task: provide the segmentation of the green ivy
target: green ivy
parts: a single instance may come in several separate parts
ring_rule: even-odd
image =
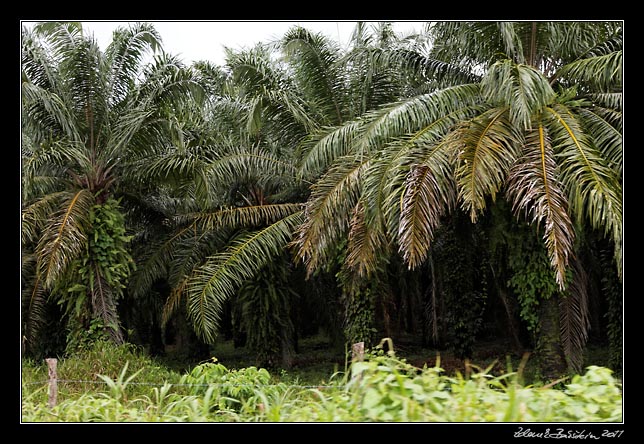
[[[84,254],[71,263],[64,278],[58,284],[55,292],[59,297],[58,303],[63,306],[67,317],[68,349],[77,347],[105,337],[102,333],[107,329],[119,329],[118,325],[108,325],[93,308],[89,296],[99,285],[108,287],[111,300],[115,310],[117,302],[123,297],[123,292],[130,274],[135,268],[134,262],[127,249],[131,236],[126,235],[125,221],[117,200],[109,197],[104,203],[95,205],[91,208],[89,216],[90,227],[87,238]]]
[[[345,294],[345,316],[344,331],[346,340],[351,344],[359,342],[364,342],[366,347],[370,347],[374,342],[378,332],[375,326],[375,292],[371,286],[364,287]]]
[[[536,337],[539,332],[539,306],[540,300],[545,300],[558,295],[560,291],[552,270],[546,249],[535,234],[520,225],[517,229],[521,235],[515,237],[514,242],[509,244],[508,265],[511,276],[507,284],[516,294],[520,309],[520,317],[526,324],[527,329]]]

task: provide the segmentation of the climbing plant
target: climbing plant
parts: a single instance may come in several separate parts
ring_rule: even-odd
[[[90,228],[83,254],[72,262],[64,278],[57,285],[52,293],[64,310],[67,319],[68,339],[68,348],[75,348],[97,339],[111,338],[118,342],[124,342],[118,319],[117,305],[123,294],[130,272],[136,267],[127,248],[131,237],[126,234],[125,222],[116,199],[110,198],[103,203],[92,206],[89,215]]]

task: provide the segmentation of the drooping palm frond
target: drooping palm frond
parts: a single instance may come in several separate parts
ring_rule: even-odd
[[[89,218],[90,209],[95,203],[95,198],[88,190],[83,189],[71,195],[64,202],[64,206],[58,211],[52,215],[50,221],[46,226],[36,248],[38,256],[38,274],[45,288],[52,288],[60,277],[66,270],[67,266],[83,252],[86,244],[86,234]]]
[[[106,280],[103,275],[97,262],[94,262],[93,271],[94,278],[89,292],[91,305],[94,316],[102,321],[104,326],[110,337],[116,344],[122,344],[124,340],[119,323],[117,311],[116,299],[113,293],[113,289]]]
[[[449,136],[449,142],[459,153],[459,161],[455,171],[462,208],[469,213],[472,221],[476,221],[478,213],[486,207],[486,200],[488,196],[494,200],[505,179],[510,168],[518,156],[518,148],[521,142],[521,136],[510,122],[508,109],[503,107],[489,110],[463,124]]]
[[[384,258],[389,257],[388,247],[381,219],[368,217],[367,212],[364,206],[363,200],[360,200],[353,210],[349,226],[347,250],[347,254],[344,266],[348,270],[355,273],[360,278],[367,278],[377,271]]]
[[[588,332],[590,328],[590,320],[588,292],[588,277],[579,260],[575,259],[572,262],[572,278],[565,294],[560,299],[559,305],[560,309],[560,332],[563,349],[568,364],[577,374],[583,370],[584,357],[583,354],[588,336]]]
[[[23,27],[21,37],[21,66],[23,74],[22,79],[23,81],[27,80],[37,86],[46,90],[54,88],[60,81],[58,70],[50,52],[43,45],[34,33]]]
[[[498,22],[498,33],[505,53],[509,58],[517,63],[522,64],[526,63],[525,49],[524,48],[525,44],[530,42],[525,42],[523,36],[525,33],[521,24],[514,22]]]
[[[354,155],[339,159],[335,164],[323,177],[312,186],[311,194],[304,211],[304,223],[299,227],[294,244],[297,250],[297,255],[306,265],[309,275],[330,258],[330,250],[349,227],[351,214],[358,202],[361,191],[363,175],[370,165],[371,159],[357,159]]]
[[[400,202],[400,222],[398,234],[399,251],[410,268],[415,268],[425,260],[432,241],[434,232],[439,226],[441,217],[449,212],[456,205],[457,189],[456,184],[453,178],[452,161],[449,151],[453,148],[447,143],[435,145],[431,152],[431,156],[426,157],[423,163],[412,166],[405,182]]]
[[[556,164],[549,136],[544,127],[540,126],[526,135],[522,154],[510,171],[507,180],[507,194],[512,197],[513,210],[517,216],[523,211],[537,226],[543,224],[545,244],[550,257],[551,266],[555,271],[556,280],[562,290],[566,284],[566,272],[569,260],[573,252],[574,230],[569,216],[567,199],[558,177]]]
[[[613,240],[615,251],[615,258],[621,277],[622,255],[622,190],[616,171],[609,167],[583,131],[580,121],[570,109],[562,104],[556,104],[546,109],[549,116],[544,122],[551,136],[553,151],[559,159],[560,175],[564,190],[567,193],[571,214],[579,219],[587,218],[593,228],[601,230]]]
[[[29,254],[22,250],[22,259],[21,276],[23,280],[22,285],[22,293],[21,297],[22,301],[22,336],[27,346],[33,346],[37,343],[38,334],[46,320],[46,305],[49,295],[36,271],[37,261],[35,254]]]
[[[187,300],[188,315],[198,335],[208,342],[214,341],[216,337],[223,304],[245,280],[252,278],[254,274],[273,258],[283,254],[284,250],[290,242],[294,228],[302,222],[302,211],[289,216],[261,230],[239,236],[224,252],[212,256],[201,266],[197,268],[186,284],[185,289]]]
[[[420,164],[431,163],[437,146],[443,144],[450,133],[458,123],[472,118],[488,108],[484,105],[475,105],[458,108],[410,134],[393,140],[386,145],[378,154],[372,167],[366,175],[365,180],[364,192],[369,208],[377,208],[382,210],[387,230],[392,237],[396,237],[399,232],[400,212],[401,208],[400,203],[406,188],[404,186],[411,168]],[[454,163],[457,153],[451,150],[449,163]]]
[[[32,244],[37,242],[43,230],[52,214],[60,207],[63,200],[69,197],[69,191],[60,191],[58,192],[52,192],[31,203],[22,210],[21,221],[21,243],[23,246]]]

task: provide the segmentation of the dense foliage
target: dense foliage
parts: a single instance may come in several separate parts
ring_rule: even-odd
[[[103,338],[143,345],[153,353],[185,352],[188,360],[203,359],[222,336],[254,351],[261,366],[289,368],[297,351],[299,337],[325,332],[339,348],[360,340],[371,346],[385,336],[449,350],[463,358],[471,357],[481,339],[511,338],[513,351],[535,350],[545,380],[583,371],[588,340],[610,348],[612,368],[621,368],[623,294],[622,185],[622,24],[618,22],[431,22],[417,35],[402,38],[386,23],[359,23],[346,50],[326,36],[295,26],[278,41],[238,51],[229,50],[225,67],[202,61],[189,66],[163,51],[161,37],[148,23],[119,28],[104,52],[78,23],[49,23],[22,30],[22,320],[24,351],[33,358],[71,353]],[[442,379],[428,370],[410,379],[409,385],[433,391],[426,383],[469,387],[470,382]],[[440,400],[410,399],[413,418],[457,419],[424,407]],[[390,411],[357,411],[352,399],[356,392],[344,392],[348,416],[389,418]],[[494,392],[494,402],[513,407],[511,385]],[[492,413],[493,419],[537,415],[532,410]],[[592,370],[588,378],[606,379],[603,370]],[[398,405],[394,398],[373,405]],[[195,409],[204,399],[193,393]],[[613,412],[590,412],[610,419]]]

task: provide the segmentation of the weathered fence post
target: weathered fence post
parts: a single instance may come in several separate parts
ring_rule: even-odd
[[[354,343],[352,346],[352,362],[361,361],[363,361],[364,357],[364,342],[357,342],[359,343]]]
[[[50,408],[54,407],[57,403],[57,358],[46,358],[45,360],[48,366],[49,384],[49,394],[48,405]]]

